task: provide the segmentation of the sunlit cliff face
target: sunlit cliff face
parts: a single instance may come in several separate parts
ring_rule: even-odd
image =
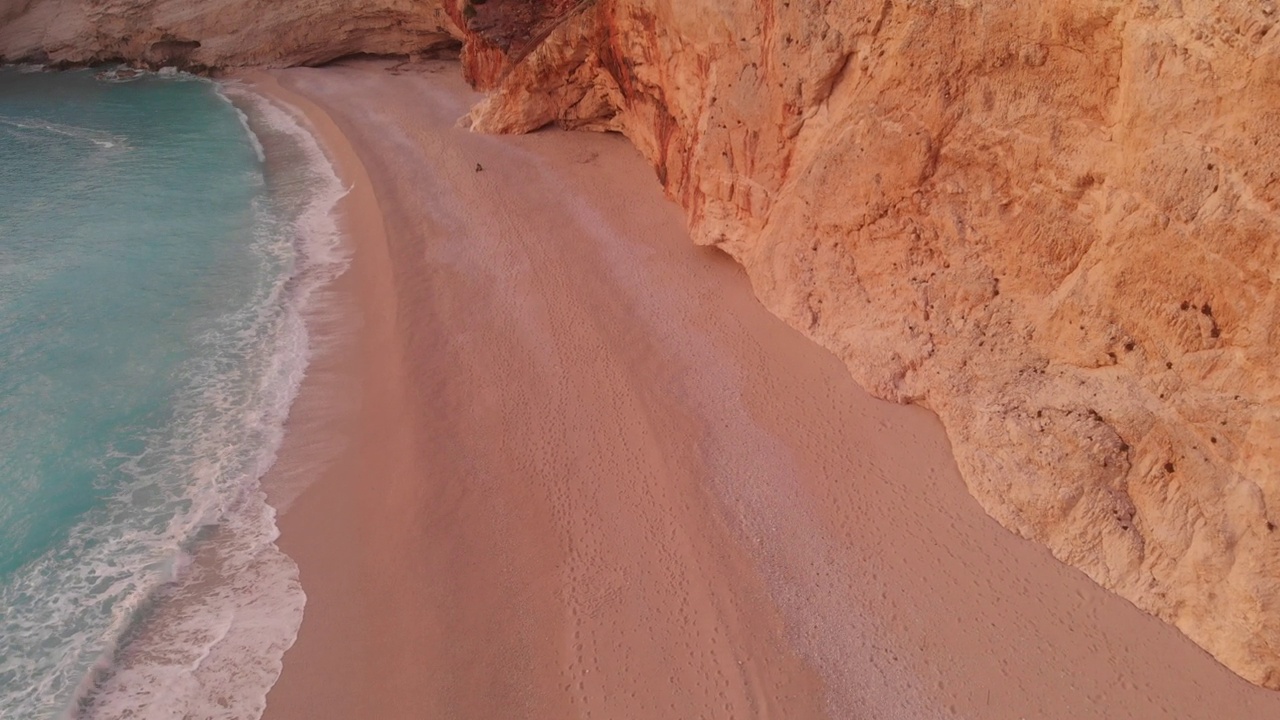
[[[308,3],[236,0],[194,3],[184,0],[0,0],[0,58],[56,63],[81,63],[125,60],[155,67],[171,65],[198,71],[248,65],[284,66],[322,63],[353,54],[407,55],[455,42],[456,28],[440,3],[405,0],[366,0]]]
[[[1274,469],[1280,426],[1276,357],[1277,164],[1280,146],[1265,128],[1280,115],[1280,94],[1266,77],[1280,67],[1280,44],[1269,9],[1184,1],[1180,10],[1104,2],[1002,7],[870,2],[787,3],[621,0],[589,6],[566,20],[518,66],[509,70],[492,51],[469,54],[471,77],[497,89],[470,117],[476,129],[521,133],[547,123],[622,131],[650,158],[669,194],[686,208],[695,241],[720,246],[742,262],[766,306],[842,357],[862,384],[880,397],[926,404],[944,419],[969,488],[994,517],[1186,633],[1246,678],[1280,687],[1279,545],[1280,483]]]

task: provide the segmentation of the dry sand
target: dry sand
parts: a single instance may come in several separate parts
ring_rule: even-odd
[[[303,627],[268,702],[268,719],[519,718],[1280,718],[1280,696],[1242,682],[1177,633],[1002,529],[966,494],[939,422],[926,411],[871,400],[836,359],[769,315],[754,299],[744,274],[724,254],[690,245],[682,220],[636,152],[619,136],[543,132],[523,137],[480,137],[454,126],[476,98],[451,64],[435,62],[404,74],[366,63],[258,76],[260,89],[305,111],[355,190],[344,207],[357,247],[353,271],[342,281],[364,319],[356,344],[317,365],[297,406],[277,481],[341,435],[351,442],[282,516],[282,545],[299,563],[308,599]],[[353,404],[339,428],[314,420],[340,396]]]

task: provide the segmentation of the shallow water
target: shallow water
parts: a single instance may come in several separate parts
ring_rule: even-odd
[[[241,91],[192,78],[147,76],[130,82],[103,82],[91,72],[43,73],[0,68],[0,717],[257,717],[300,622],[304,599],[293,562],[275,548],[275,516],[258,483],[273,460],[310,351],[305,316],[319,289],[347,264],[331,213],[343,190],[314,141],[289,114]]]

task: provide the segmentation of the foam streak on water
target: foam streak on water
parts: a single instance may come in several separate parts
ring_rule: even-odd
[[[294,563],[276,547],[275,515],[258,483],[274,459],[310,353],[306,318],[322,287],[343,272],[348,260],[332,213],[345,191],[312,136],[288,113],[233,86],[225,89],[250,116],[227,104],[212,84],[153,79],[120,84],[0,71],[0,145],[20,160],[40,151],[73,160],[73,170],[54,190],[21,193],[11,177],[0,176],[0,349],[0,452],[17,459],[0,460],[0,542],[12,535],[13,557],[0,556],[0,718],[257,718],[300,624],[304,600]],[[55,108],[41,117],[42,106],[13,87],[50,78],[79,101],[119,106],[77,122]],[[153,103],[177,119],[138,129],[128,126],[132,104]],[[44,237],[32,228],[50,212],[100,214]],[[100,204],[130,172],[148,179],[132,192],[133,208]],[[217,174],[196,172],[205,161],[219,164]],[[182,113],[190,103],[201,104],[198,119]],[[49,427],[38,432],[24,428],[47,417]],[[38,375],[57,372],[59,378],[45,387]],[[210,129],[182,126],[209,117]],[[80,292],[97,295],[77,305]]]

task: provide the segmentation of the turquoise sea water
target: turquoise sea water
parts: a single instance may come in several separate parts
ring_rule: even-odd
[[[342,190],[316,145],[289,114],[242,91],[195,79],[150,75],[128,82],[108,82],[87,71],[52,73],[0,68],[0,717],[29,719],[75,717],[258,717],[282,655],[296,634],[304,600],[292,561],[276,550],[274,516],[258,483],[272,461],[307,359],[306,312],[317,290],[346,264],[330,213]]]

